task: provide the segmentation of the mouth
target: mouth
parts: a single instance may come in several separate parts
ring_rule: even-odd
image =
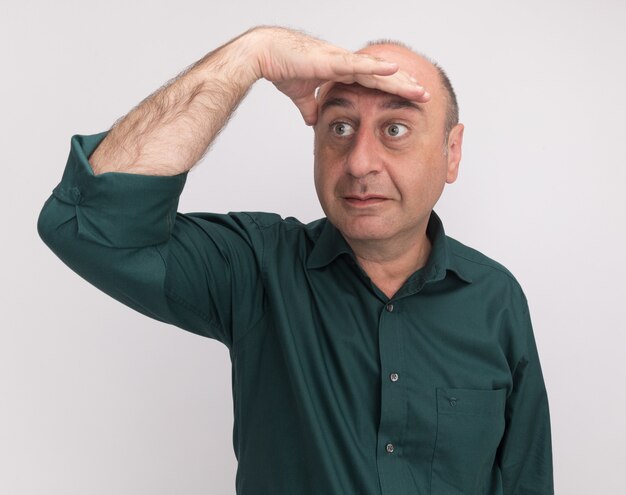
[[[350,206],[360,208],[373,206],[378,205],[388,200],[386,197],[378,195],[367,195],[363,196],[355,195],[343,196],[344,201]]]

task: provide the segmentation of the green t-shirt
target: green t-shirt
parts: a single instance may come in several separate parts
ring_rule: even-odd
[[[101,290],[143,314],[224,343],[231,353],[234,409],[234,448],[238,460],[237,493],[241,495],[411,495],[547,495],[553,493],[551,444],[548,403],[525,297],[518,283],[504,267],[445,235],[441,221],[433,211],[427,230],[433,249],[426,265],[411,276],[390,300],[368,278],[340,233],[326,218],[307,224],[266,213],[180,214],[175,211],[187,176],[161,177],[116,173],[93,175],[87,159],[107,133],[91,136],[74,136],[66,170],[39,217],[39,234],[64,263]]]

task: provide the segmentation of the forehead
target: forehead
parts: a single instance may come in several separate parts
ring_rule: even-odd
[[[326,91],[319,96],[320,111],[323,113],[330,108],[336,107],[354,110],[365,101],[372,101],[378,110],[393,110],[406,109],[423,113],[424,109],[422,104],[407,99],[402,97],[381,91],[376,89],[368,88],[355,84],[348,85],[341,83],[334,83],[328,87]]]

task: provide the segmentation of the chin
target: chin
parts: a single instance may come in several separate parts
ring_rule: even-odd
[[[391,236],[391,230],[388,225],[381,225],[381,221],[353,221],[351,222],[345,222],[337,224],[334,224],[346,238],[362,241],[374,241],[386,239]]]

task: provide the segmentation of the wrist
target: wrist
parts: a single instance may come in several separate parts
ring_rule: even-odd
[[[249,62],[249,67],[256,80],[261,79],[273,80],[267,76],[272,72],[267,69],[272,67],[276,56],[276,52],[281,43],[285,44],[285,38],[288,42],[293,36],[294,32],[288,29],[279,26],[265,25],[261,25],[250,29],[234,41],[239,45],[239,49],[243,51],[247,57]]]
[[[245,32],[233,41],[231,47],[235,55],[240,61],[243,70],[248,78],[252,78],[256,81],[263,78],[262,68],[262,62],[266,48],[269,28],[266,26],[258,26],[252,28]]]
[[[255,27],[245,32],[225,45],[221,50],[220,59],[219,63],[229,67],[234,80],[238,81],[242,85],[248,87],[263,77],[261,66],[267,35],[265,27]]]
[[[190,82],[203,86],[206,81],[217,81],[246,90],[261,78],[259,67],[259,50],[255,43],[256,34],[252,33],[253,28],[209,53],[199,60],[186,75]]]

